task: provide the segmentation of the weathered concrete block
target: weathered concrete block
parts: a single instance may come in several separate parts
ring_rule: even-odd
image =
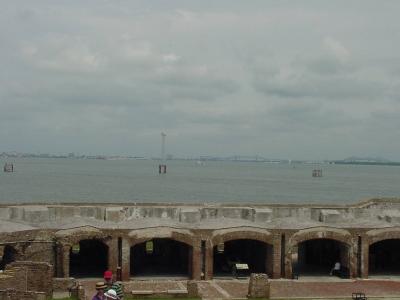
[[[44,206],[25,206],[24,209],[24,220],[27,222],[32,223],[36,223],[45,222],[50,220],[50,216],[48,207]]]
[[[273,213],[272,209],[268,208],[256,208],[255,211],[255,222],[270,222],[272,219],[272,215]]]
[[[79,214],[84,218],[96,218],[98,214],[98,211],[96,207],[92,206],[81,206],[80,209]]]
[[[298,208],[293,208],[290,213],[292,217],[295,217],[304,219],[308,219],[308,220],[312,218],[311,214],[312,214],[311,210],[308,208],[296,207]]]
[[[79,217],[81,216],[80,211],[80,207],[78,206],[74,206],[70,205],[72,206],[52,206],[48,207],[50,220],[64,220],[70,218]]]
[[[250,277],[248,293],[248,298],[267,298],[267,300],[270,296],[270,283],[268,282],[268,278],[267,274],[259,273],[252,273]]]
[[[125,215],[123,207],[107,207],[105,211],[106,215],[106,221],[113,222],[119,222],[123,220]]]
[[[201,215],[201,219],[212,219],[217,218],[218,210],[217,208],[205,207],[207,208],[202,208],[200,211]]]
[[[252,209],[250,208],[238,208],[225,207],[221,208],[218,208],[217,212],[217,216],[220,217],[236,219],[239,219],[252,220],[254,214]]]
[[[179,220],[180,222],[189,223],[195,223],[200,222],[201,218],[200,212],[199,209],[195,208],[182,208],[180,211],[180,215]]]
[[[283,207],[277,207],[279,208],[274,208],[273,212],[273,216],[277,218],[291,217],[291,208]]]
[[[136,219],[143,218],[143,212],[140,208],[136,207],[130,207],[127,212],[127,215],[128,219]]]
[[[1,207],[0,210],[0,219],[7,220],[9,220],[11,215],[11,211],[9,207]]]
[[[152,216],[155,217],[165,219],[171,219],[178,220],[179,218],[179,210],[175,209],[177,208],[169,207],[157,207],[153,208]]]
[[[400,213],[399,211],[391,210],[386,210],[382,212],[382,216],[385,220],[386,222],[393,223],[400,223]]]
[[[22,206],[20,207],[16,206],[14,207],[10,207],[11,212],[10,216],[10,220],[23,220],[24,216],[24,207]]]
[[[135,208],[130,208],[128,211],[128,219],[147,218],[155,218],[166,219],[179,220],[180,214],[180,210],[176,207],[133,207]]]
[[[330,209],[321,209],[320,212],[319,221],[327,223],[338,223],[341,219],[341,215],[339,211],[338,210]]]

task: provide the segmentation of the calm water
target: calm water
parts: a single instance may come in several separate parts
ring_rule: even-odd
[[[322,165],[324,178],[314,178],[310,175],[314,165],[300,165],[230,162],[206,162],[202,167],[193,161],[169,161],[167,175],[158,175],[157,161],[113,160],[40,159],[0,159],[1,168],[6,161],[15,163],[16,173],[0,173],[0,203],[31,202],[173,202],[200,203],[206,202],[253,203],[352,203],[366,198],[388,196],[400,196],[400,167],[380,166]]]

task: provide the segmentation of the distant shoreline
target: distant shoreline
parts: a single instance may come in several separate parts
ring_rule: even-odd
[[[400,166],[400,162],[385,162],[361,161],[332,161],[333,164],[344,165],[365,165],[382,166]]]

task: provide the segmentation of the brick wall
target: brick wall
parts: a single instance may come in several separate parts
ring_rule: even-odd
[[[46,294],[41,292],[25,291],[17,291],[13,289],[9,289],[7,290],[0,290],[0,300],[46,300]]]
[[[43,293],[48,297],[52,297],[52,281],[53,269],[51,265],[47,263],[41,262],[34,262],[18,261],[7,265],[6,270],[0,278],[0,289],[6,289],[11,288],[16,291],[26,291],[39,292]]]

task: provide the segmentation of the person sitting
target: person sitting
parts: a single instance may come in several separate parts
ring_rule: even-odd
[[[104,276],[103,276],[106,283],[106,286],[105,290],[106,292],[112,289],[113,290],[115,291],[118,297],[118,299],[122,300],[124,296],[121,285],[115,281],[112,271],[108,270],[104,272]]]
[[[95,287],[97,292],[96,293],[93,297],[92,300],[104,300],[104,289],[106,288],[106,284],[103,282],[97,282]]]
[[[340,275],[341,266],[340,262],[337,261],[334,265],[334,266],[331,271],[330,274],[331,275],[340,277],[341,273]]]

